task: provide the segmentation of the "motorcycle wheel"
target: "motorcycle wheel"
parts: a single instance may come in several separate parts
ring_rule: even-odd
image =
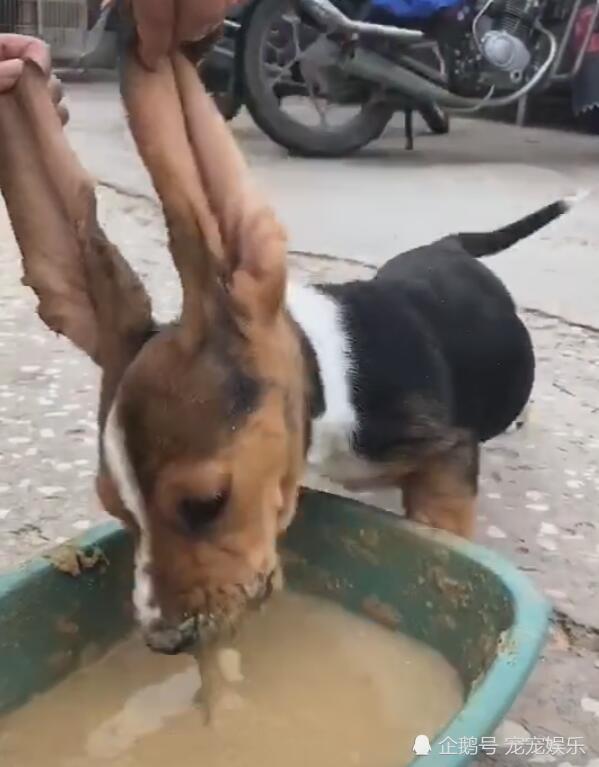
[[[281,64],[279,54],[286,51],[275,51],[274,56],[281,71],[286,70],[294,79],[293,88],[302,88],[308,93],[308,87],[299,73],[299,62],[302,52],[300,46],[300,27],[312,36],[312,42],[319,33],[302,24],[288,0],[259,0],[250,17],[246,30],[243,65],[245,81],[245,103],[256,124],[274,141],[296,155],[311,157],[341,157],[356,151],[380,136],[394,113],[394,108],[383,103],[371,101],[360,104],[358,113],[342,125],[330,126],[323,118],[312,93],[310,98],[318,112],[320,124],[316,126],[308,126],[287,114],[283,109],[282,100],[274,91],[268,80],[265,52],[268,46],[273,53],[269,37],[277,21],[288,25],[292,37],[286,41],[296,46],[295,56]]]

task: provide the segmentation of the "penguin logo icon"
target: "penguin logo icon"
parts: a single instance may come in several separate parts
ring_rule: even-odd
[[[418,735],[415,739],[413,748],[413,752],[418,756],[424,756],[429,754],[432,749],[430,744],[429,739],[426,735]]]

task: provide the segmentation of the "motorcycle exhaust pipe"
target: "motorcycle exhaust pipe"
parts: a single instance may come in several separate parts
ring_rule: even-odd
[[[329,0],[297,0],[298,7],[304,12],[327,34],[340,33],[350,36],[360,36],[369,35],[381,37],[407,43],[413,43],[423,39],[424,35],[421,31],[389,26],[350,19]]]
[[[470,98],[454,94],[434,82],[371,51],[358,48],[350,55],[339,59],[338,64],[344,72],[385,86],[413,98],[415,102],[432,103],[449,110],[474,112],[486,107],[502,107],[515,102],[538,85],[546,75],[555,57],[557,50],[557,44],[554,36],[541,26],[540,31],[545,35],[549,43],[549,52],[545,61],[538,69],[534,76],[519,90],[505,96],[492,98],[493,88],[484,98]]]
[[[357,48],[352,55],[340,60],[339,65],[343,71],[354,76],[384,85],[405,95],[412,97],[416,102],[433,103],[443,108],[465,110],[472,110],[485,104],[484,100],[459,96],[419,75],[384,58],[375,53]]]

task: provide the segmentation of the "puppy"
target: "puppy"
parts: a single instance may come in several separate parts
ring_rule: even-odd
[[[566,210],[562,202],[492,235],[459,235],[392,260],[370,281],[333,286],[301,287],[286,285],[286,243],[284,232],[254,186],[235,141],[199,81],[194,67],[177,52],[149,72],[137,60],[131,47],[122,67],[122,93],[134,139],[163,205],[172,257],[180,278],[183,297],[180,317],[166,327],[156,324],[144,285],[98,225],[93,185],[69,147],[39,71],[28,63],[16,89],[0,96],[0,186],[22,254],[25,279],[38,296],[40,316],[50,329],[67,337],[100,368],[98,493],[106,509],[130,529],[135,546],[133,607],[148,645],[157,652],[178,653],[205,632],[222,631],[236,623],[243,610],[268,596],[277,567],[277,538],[293,519],[306,456],[332,477],[357,486],[395,485],[403,490],[408,517],[463,535],[471,534],[480,442],[505,429],[526,403],[533,380],[534,361],[530,340],[503,285],[476,257],[506,247]]]
[[[477,485],[479,444],[505,431],[525,409],[534,381],[534,354],[529,334],[516,312],[513,300],[501,280],[478,259],[512,246],[566,212],[573,201],[563,199],[495,232],[456,234],[401,254],[384,264],[372,280],[310,287],[289,286],[288,304],[312,357],[312,437],[307,460],[333,480],[355,489],[371,489],[391,484],[403,489],[406,513],[412,519],[465,536],[472,534]]]

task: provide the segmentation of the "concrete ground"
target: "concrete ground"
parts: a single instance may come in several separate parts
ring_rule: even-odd
[[[531,577],[556,607],[551,634],[539,665],[503,726],[501,737],[554,738],[552,747],[509,755],[503,748],[487,760],[502,765],[548,762],[599,767],[599,227],[595,211],[599,197],[591,197],[570,214],[527,241],[489,261],[513,291],[537,345],[538,373],[531,419],[526,428],[493,441],[484,450],[478,541],[506,555]],[[419,136],[414,153],[405,153],[400,121],[376,144],[352,159],[326,162],[292,159],[273,146],[243,114],[233,125],[252,166],[290,232],[293,273],[304,279],[344,279],[366,275],[396,252],[456,230],[482,229],[503,224],[563,194],[599,184],[599,138],[456,119],[448,137]],[[4,210],[0,211],[0,424],[0,569],[11,567],[103,519],[92,492],[96,451],[95,412],[97,374],[89,363],[63,340],[53,337],[35,317],[33,296],[19,284],[20,266]],[[98,180],[101,215],[113,239],[148,282],[160,315],[172,314],[179,297],[159,215],[149,183],[132,150],[113,83],[77,83],[67,89],[72,115],[69,134],[81,158]],[[368,495],[365,499],[400,511],[400,497],[389,493]],[[584,743],[584,753],[567,745],[569,737]]]

